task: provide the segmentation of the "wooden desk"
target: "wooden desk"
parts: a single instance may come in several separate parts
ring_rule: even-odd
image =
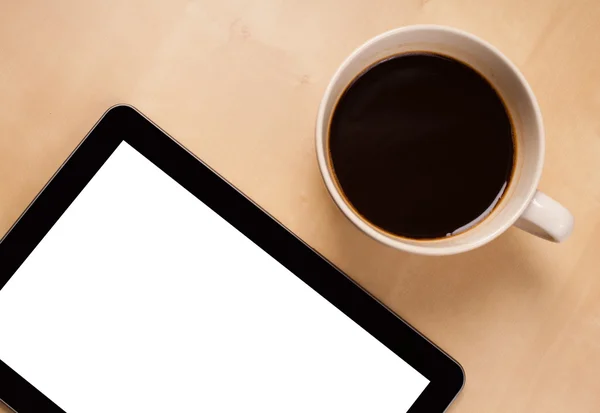
[[[365,1],[337,0],[287,0],[53,1],[4,1],[0,15],[0,233],[5,232],[107,107],[118,102],[132,103],[378,297],[460,361],[469,376],[463,393],[454,406],[452,412],[600,412],[600,105],[600,3],[596,0],[393,0]],[[371,36],[392,28],[413,23],[445,24],[467,30],[495,44],[525,73],[538,97],[547,127],[547,158],[540,188],[568,206],[576,217],[576,229],[568,243],[556,246],[514,229],[487,246],[467,254],[439,259],[405,254],[379,245],[355,229],[335,208],[320,179],[315,154],[313,129],[317,107],[329,78],[347,54]]]

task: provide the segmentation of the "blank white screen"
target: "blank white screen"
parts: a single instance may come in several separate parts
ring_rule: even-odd
[[[66,412],[240,412],[406,412],[430,381],[408,365],[126,143],[122,143],[0,292],[0,358]]]

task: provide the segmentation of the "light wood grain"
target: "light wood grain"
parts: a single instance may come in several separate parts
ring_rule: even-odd
[[[360,283],[460,361],[467,372],[467,385],[452,412],[600,412],[600,71],[600,3],[596,0],[375,0],[285,0],[55,1],[3,1],[0,14],[0,233],[5,232],[107,107],[120,101],[133,104]],[[473,33],[496,45],[524,72],[540,102],[547,132],[547,158],[540,188],[566,205],[576,216],[576,228],[569,242],[556,246],[513,229],[489,245],[467,254],[439,259],[410,255],[381,246],[355,229],[334,206],[321,182],[316,161],[313,131],[317,106],[330,76],[348,53],[370,37],[391,28],[414,23],[448,24]]]

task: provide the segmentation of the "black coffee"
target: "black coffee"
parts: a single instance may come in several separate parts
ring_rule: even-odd
[[[331,120],[329,136],[329,148],[333,170],[344,195],[357,212],[376,226],[395,235],[417,239],[445,237],[474,224],[497,204],[511,176],[515,151],[511,121],[503,102],[489,82],[472,68],[454,59],[431,53],[416,53],[397,56],[376,64],[353,81],[340,98]]]

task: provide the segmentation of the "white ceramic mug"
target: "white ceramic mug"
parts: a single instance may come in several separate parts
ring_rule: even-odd
[[[334,201],[347,217],[360,229],[375,239],[395,248],[410,252],[432,255],[448,255],[467,251],[488,243],[513,225],[545,239],[557,242],[564,241],[573,230],[573,216],[567,209],[553,199],[537,190],[543,166],[545,141],[542,119],[538,104],[532,90],[519,70],[496,48],[473,35],[451,28],[432,25],[417,25],[391,30],[372,39],[354,51],[342,64],[332,78],[321,101],[316,124],[316,144],[319,166],[326,185]],[[489,215],[476,225],[462,233],[450,237],[433,240],[421,240],[399,237],[383,231],[356,214],[338,190],[328,155],[328,134],[330,118],[340,96],[351,82],[366,69],[383,59],[400,54],[417,51],[433,52],[452,57],[474,68],[490,81],[502,97],[512,119],[516,137],[516,159],[513,176],[502,199]]]

